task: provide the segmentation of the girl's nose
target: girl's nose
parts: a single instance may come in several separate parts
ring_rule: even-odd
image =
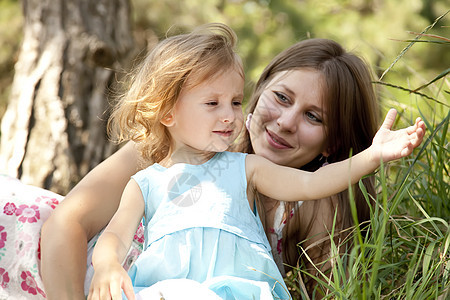
[[[226,106],[228,107],[224,107],[223,115],[222,117],[222,121],[225,123],[231,123],[235,121],[236,117],[236,113],[232,106]]]

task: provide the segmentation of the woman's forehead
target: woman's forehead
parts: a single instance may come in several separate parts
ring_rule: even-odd
[[[277,83],[293,75],[295,76],[295,74],[299,72],[299,71],[303,73],[309,73],[312,75],[310,76],[318,77],[316,76],[322,77],[322,72],[316,69],[312,68],[295,68],[293,69],[280,71],[274,74],[274,75],[271,80],[270,79],[269,85]]]

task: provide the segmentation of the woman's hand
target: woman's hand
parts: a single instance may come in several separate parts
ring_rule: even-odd
[[[418,147],[422,143],[425,131],[425,123],[419,118],[416,119],[415,124],[409,127],[395,131],[391,130],[395,120],[397,112],[395,109],[390,109],[381,127],[376,134],[371,147],[372,151],[372,157],[378,164],[381,160],[386,162],[401,158],[410,155],[414,148]]]
[[[127,273],[119,263],[108,263],[96,268],[89,291],[88,300],[111,300],[109,299],[118,300],[122,300],[122,289],[129,300],[134,300],[135,298],[131,280]]]

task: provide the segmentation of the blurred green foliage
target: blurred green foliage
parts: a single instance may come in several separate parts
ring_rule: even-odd
[[[447,0],[329,0],[325,1],[307,0],[192,0],[188,1],[170,0],[131,0],[135,38],[140,49],[150,48],[154,43],[168,35],[188,31],[201,24],[209,22],[222,22],[231,26],[236,32],[240,40],[239,49],[245,64],[248,86],[246,92],[247,97],[251,91],[250,84],[256,80],[264,67],[276,54],[296,41],[310,37],[317,37],[334,39],[350,50],[364,57],[372,67],[376,76],[380,76],[389,66],[407,44],[406,40],[412,39],[416,36],[409,32],[420,32],[449,9]],[[396,85],[414,89],[428,82],[450,66],[450,52],[447,44],[430,47],[423,43],[411,48],[383,79]],[[3,113],[13,75],[13,67],[21,40],[22,17],[19,0],[0,0],[0,101],[0,118]],[[386,107],[399,102],[424,110],[437,110],[433,103],[423,103],[423,98],[418,102],[417,97],[399,90],[382,87],[383,103]],[[449,37],[449,15],[434,26],[429,33]],[[448,101],[442,91],[427,91],[442,102]],[[445,117],[447,108],[441,106],[437,109],[442,111],[438,116]],[[411,113],[416,115],[417,111]]]
[[[133,0],[134,10],[135,29],[142,36],[163,38],[166,34],[173,34],[191,29],[196,26],[208,22],[223,22],[229,25],[236,31],[240,41],[240,53],[245,63],[247,80],[249,84],[256,81],[264,66],[278,53],[295,42],[310,37],[317,37],[335,39],[347,49],[360,55],[372,66],[376,79],[386,70],[407,44],[406,40],[415,38],[414,32],[421,32],[449,9],[445,0],[334,0],[325,1],[305,0],[204,0],[181,1],[173,0],[158,1]],[[412,48],[390,71],[383,80],[412,89],[425,84],[450,66],[450,52],[447,44],[431,47],[419,44]],[[390,106],[397,102],[425,111],[436,111],[434,103],[424,103],[416,97],[400,90],[380,87],[384,106]],[[449,15],[434,26],[429,33],[448,37]],[[432,90],[431,95],[443,102],[445,98],[441,91]],[[446,117],[445,107],[439,107],[441,117]],[[245,92],[248,97],[251,91],[249,86]],[[418,111],[414,110],[412,114],[417,115]]]

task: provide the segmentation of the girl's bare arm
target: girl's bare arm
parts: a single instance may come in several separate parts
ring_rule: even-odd
[[[412,153],[413,149],[419,146],[423,139],[425,128],[424,122],[418,118],[413,126],[395,131],[390,131],[395,120],[396,110],[390,110],[387,115],[383,124],[375,136],[372,145],[368,148],[349,159],[331,164],[321,168],[314,172],[307,172],[287,167],[277,165],[262,157],[255,155],[248,155],[246,161],[246,169],[249,182],[261,193],[269,197],[285,201],[312,200],[328,197],[344,190],[357,182],[364,176],[374,171],[382,161],[386,162],[404,157]]]
[[[95,272],[90,288],[88,300],[107,299],[122,299],[122,289],[129,300],[135,299],[131,280],[124,268],[122,267],[122,263],[127,253],[132,241],[135,232],[144,214],[144,198],[138,185],[135,181],[131,179],[125,188],[117,211],[96,244],[93,255],[92,260]]]

